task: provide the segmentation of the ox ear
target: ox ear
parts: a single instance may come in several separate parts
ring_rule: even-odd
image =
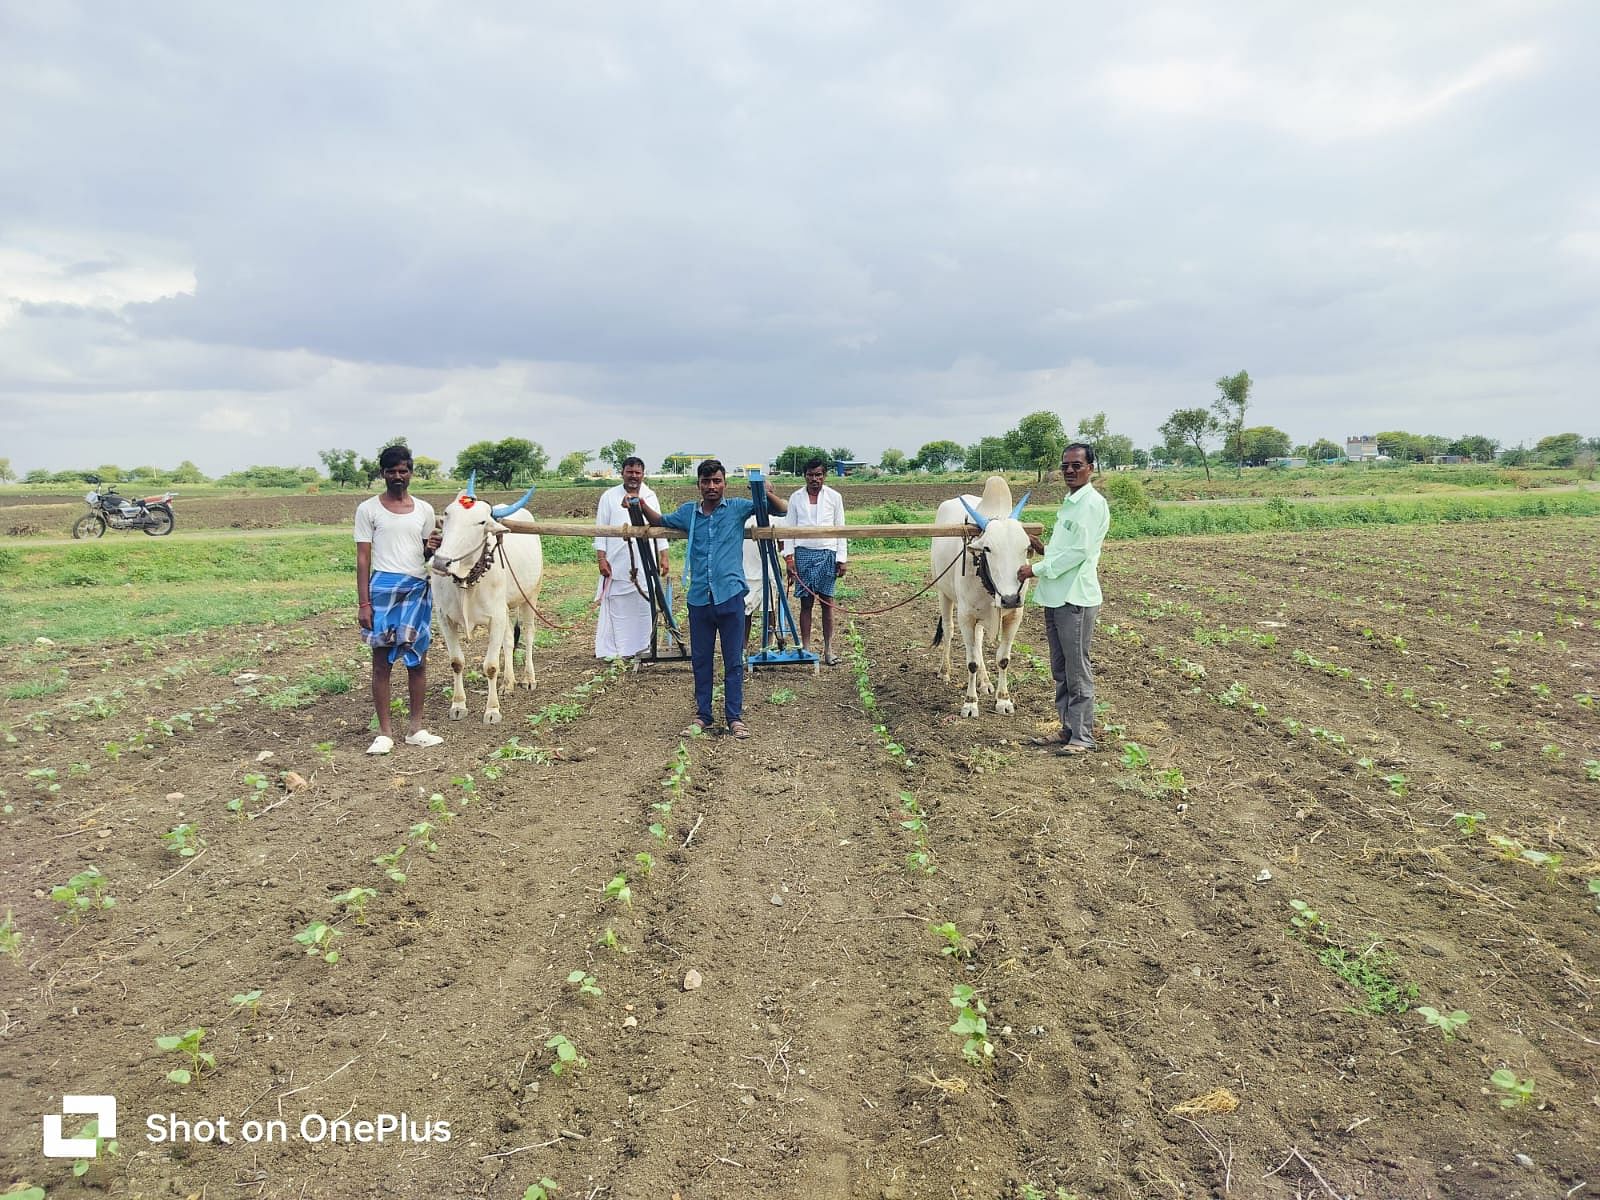
[[[464,493],[467,497],[475,499],[475,486],[476,472],[474,468],[470,474],[468,487]]]
[[[1025,492],[1023,497],[1016,504],[1010,515],[1013,520],[1019,519],[1031,494],[1031,492]]]
[[[988,520],[970,505],[964,497],[959,497],[962,506],[981,532],[987,529]]]
[[[520,500],[510,504],[496,505],[491,508],[491,514],[496,520],[501,520],[523,509],[528,503],[536,490],[536,485],[529,488]]]

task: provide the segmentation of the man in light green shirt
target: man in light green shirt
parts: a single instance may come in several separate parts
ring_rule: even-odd
[[[1094,683],[1090,653],[1093,630],[1102,599],[1096,568],[1110,521],[1107,502],[1091,484],[1095,463],[1093,447],[1076,442],[1064,449],[1061,466],[1068,492],[1059,509],[1043,558],[1036,564],[1025,564],[1018,569],[1018,580],[1034,579],[1033,598],[1044,609],[1056,703],[1062,726],[1057,754],[1080,754],[1093,750]]]

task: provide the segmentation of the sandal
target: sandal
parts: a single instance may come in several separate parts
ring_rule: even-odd
[[[380,734],[372,742],[365,753],[376,756],[387,755],[392,752],[394,744],[392,737]]]
[[[729,732],[735,739],[747,739],[750,735],[750,731],[742,720],[736,719],[728,723]]]
[[[697,716],[691,722],[689,726],[683,731],[683,736],[688,737],[693,737],[706,734],[709,727],[708,723]]]

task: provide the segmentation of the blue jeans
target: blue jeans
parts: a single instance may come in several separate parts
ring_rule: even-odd
[[[719,604],[688,606],[688,621],[697,713],[703,724],[711,725],[715,644],[720,635],[725,676],[724,695],[726,717],[729,723],[742,718],[745,627],[745,596],[741,593]]]

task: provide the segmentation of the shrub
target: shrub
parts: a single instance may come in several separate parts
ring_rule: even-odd
[[[1138,478],[1128,473],[1112,473],[1101,476],[1099,487],[1113,511],[1120,511],[1130,516],[1146,514],[1150,508],[1150,503],[1143,486]]]

